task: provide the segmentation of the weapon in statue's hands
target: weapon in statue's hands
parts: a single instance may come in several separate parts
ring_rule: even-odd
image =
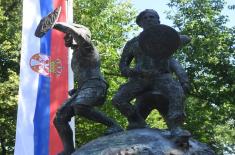
[[[70,25],[66,23],[62,22],[58,22],[59,17],[61,12],[61,7],[59,7],[57,8],[46,16],[42,18],[36,29],[35,34],[36,37],[40,38],[44,36],[49,30],[54,29],[55,29],[64,33],[69,33],[75,31],[73,27]],[[72,43],[71,48],[74,48],[78,46],[74,44],[73,44]]]

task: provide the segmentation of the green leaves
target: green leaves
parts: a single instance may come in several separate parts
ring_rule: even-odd
[[[21,35],[21,23],[22,5],[21,1],[16,1],[10,0],[8,1],[0,1],[0,30],[1,28],[0,35],[0,144],[1,146],[0,151],[3,155],[5,153],[9,154],[13,154],[13,150],[15,141],[15,132],[17,108],[18,90],[18,84],[19,62],[20,49]]]
[[[225,25],[228,20],[226,16],[220,14],[225,4],[223,0],[208,0],[204,1],[200,0],[189,1],[177,0],[171,0],[169,6],[177,12],[168,14],[168,17],[174,21],[175,27],[182,31],[182,34],[189,35],[192,39],[190,45],[184,48],[176,55],[186,66],[192,86],[191,98],[189,98],[187,104],[188,118],[186,127],[199,139],[204,142],[206,142],[212,146],[217,150],[218,154],[222,154],[224,150],[228,149],[228,147],[235,146],[235,143],[231,140],[235,138],[233,133],[232,125],[227,123],[234,120],[235,111],[223,107],[227,106],[234,109],[235,105],[235,96],[234,98],[235,91],[234,87],[235,79],[235,65],[233,61],[235,58],[235,49],[234,45],[235,41],[235,33],[234,29],[235,27],[231,28],[226,27]]]
[[[1,145],[5,144],[6,147],[7,145],[7,152],[12,152],[13,150],[15,136],[16,116],[16,112],[18,96],[18,77],[15,72],[8,69],[9,76],[9,80],[6,81],[2,83],[0,83],[0,133]]]

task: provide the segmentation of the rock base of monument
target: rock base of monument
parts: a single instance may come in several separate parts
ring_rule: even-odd
[[[206,145],[195,140],[191,138],[189,140],[188,147],[182,146],[178,146],[174,141],[171,136],[169,131],[165,130],[151,129],[138,129],[121,132],[106,136],[101,137],[90,142],[84,145],[78,149],[71,155],[215,155],[214,151],[212,150]]]

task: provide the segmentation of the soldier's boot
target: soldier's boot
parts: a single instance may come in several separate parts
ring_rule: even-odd
[[[106,135],[111,134],[118,132],[119,132],[123,131],[122,127],[117,124],[114,120],[108,117],[101,112],[95,109],[91,106],[84,105],[80,104],[79,104],[75,106],[75,113],[79,115],[95,122],[97,122],[107,126],[108,128],[104,134]]]
[[[174,118],[173,118],[169,120],[168,119],[168,124],[171,132],[171,136],[173,140],[176,144],[176,145],[180,147],[187,148],[189,147],[189,138],[191,137],[191,133],[187,130],[181,128],[181,127],[183,123],[183,119],[182,118],[184,117],[176,117]]]
[[[178,147],[185,148],[183,149],[188,149],[189,147],[189,138],[191,137],[191,133],[189,131],[185,130],[180,127],[176,127],[178,128],[171,129],[171,135],[172,139]]]

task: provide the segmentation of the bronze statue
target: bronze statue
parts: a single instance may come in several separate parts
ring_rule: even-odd
[[[56,116],[54,120],[54,124],[62,141],[64,147],[64,151],[59,154],[62,155],[69,155],[75,151],[73,140],[73,134],[69,124],[70,121],[73,116],[77,115],[81,117],[84,117],[95,122],[101,123],[109,127],[106,134],[110,134],[116,132],[122,131],[122,128],[113,120],[106,116],[102,113],[96,109],[93,108],[101,105],[105,102],[108,85],[105,80],[101,73],[100,68],[100,59],[98,51],[92,43],[91,38],[91,34],[88,28],[82,25],[74,24],[70,25],[66,23],[56,22],[59,10],[57,9],[46,17],[42,19],[35,33],[36,36],[41,37],[50,29],[52,28],[56,29],[65,33],[64,41],[66,47],[71,47],[73,50],[73,54],[71,62],[71,66],[74,73],[75,80],[78,84],[78,88],[74,89],[69,92],[71,97],[66,101],[63,104],[57,111]]]
[[[125,47],[124,47],[119,66],[123,76],[127,77],[129,81],[121,86],[113,98],[113,105],[129,120],[128,129],[141,128],[147,127],[145,120],[151,111],[155,108],[159,110],[171,131],[172,136],[177,137],[189,137],[191,133],[181,128],[185,118],[184,103],[185,94],[189,91],[189,83],[187,75],[185,71],[176,59],[172,58],[172,54],[181,46],[189,42],[190,40],[187,36],[178,34],[175,30],[165,25],[160,24],[159,16],[157,12],[150,9],[146,9],[137,16],[136,22],[143,30],[139,36],[135,37],[126,43]],[[175,80],[172,75],[172,71],[176,74],[179,80]],[[136,99],[136,106],[129,103],[134,99]],[[135,60],[135,66],[131,67],[132,60]]]

